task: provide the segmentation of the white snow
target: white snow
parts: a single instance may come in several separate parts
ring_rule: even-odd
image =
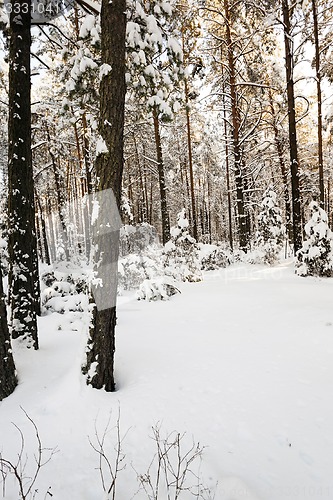
[[[37,484],[36,500],[44,498],[49,487],[55,500],[96,500],[105,498],[98,471],[98,456],[89,443],[89,439],[95,443],[95,432],[102,434],[110,414],[113,428],[120,408],[121,436],[128,432],[123,443],[126,467],[118,476],[117,499],[130,500],[138,488],[135,470],[142,474],[146,472],[154,453],[151,427],[160,421],[162,435],[172,431],[186,432],[185,443],[192,443],[192,437],[206,447],[201,468],[202,482],[211,487],[218,482],[215,500],[320,500],[333,498],[332,454],[333,438],[333,335],[332,280],[295,276],[292,262],[273,267],[237,264],[216,272],[207,273],[203,282],[182,285],[182,292],[165,302],[137,302],[132,294],[121,297],[118,312],[116,363],[117,392],[112,394],[86,386],[80,371],[86,343],[87,319],[82,318],[73,331],[67,316],[56,313],[40,318],[40,350],[36,352],[13,344],[20,383],[13,394],[0,403],[0,448],[2,456],[15,460],[20,446],[19,434],[13,423],[21,429],[25,437],[24,455],[28,455],[27,476],[33,467],[35,448],[32,427],[20,407],[24,409],[37,425],[44,448],[59,448],[49,463],[42,468]],[[117,435],[111,431],[106,435],[105,450],[112,455]],[[11,480],[7,486],[6,499],[17,500]],[[142,500],[147,498],[142,491],[135,498]]]
[[[96,143],[96,156],[98,156],[105,153],[108,153],[108,149],[106,144],[104,140],[101,136],[99,136]]]
[[[81,25],[79,35],[80,38],[86,38],[95,26],[95,16],[89,14],[85,16]]]
[[[105,63],[101,65],[99,73],[99,78],[101,81],[103,77],[108,75],[111,71],[112,69],[110,65]]]

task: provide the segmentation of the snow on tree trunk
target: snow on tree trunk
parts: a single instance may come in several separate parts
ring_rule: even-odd
[[[126,88],[125,81],[125,47],[126,25],[126,0],[103,0],[101,14],[101,30],[102,64],[109,64],[110,70],[101,78],[100,89],[100,111],[99,130],[104,147],[99,149],[95,164],[97,177],[99,178],[99,190],[113,189],[119,211],[121,203],[121,190],[123,167],[123,153],[124,109]],[[104,309],[94,308],[93,319],[88,343],[86,364],[83,368],[83,373],[87,375],[87,383],[98,389],[103,388],[107,391],[115,391],[114,368],[116,305]],[[114,275],[106,278],[113,281],[112,295],[116,296],[117,280],[117,264],[119,248],[119,231],[114,231],[113,239],[108,248],[102,241],[99,249],[100,267],[113,263],[113,268],[109,270]]]
[[[15,389],[17,382],[15,371],[15,367],[12,355],[7,320],[7,314],[3,292],[2,275],[1,265],[0,268],[0,401],[11,394]]]
[[[307,238],[304,242],[302,248],[296,253],[296,271],[299,276],[323,276],[330,277],[333,273],[333,248],[332,233],[328,225],[328,220],[326,212],[320,207],[317,202],[310,202],[311,217],[305,228]]]
[[[29,347],[38,348],[37,325],[36,314],[40,313],[37,245],[35,223],[34,189],[31,150],[31,108],[30,55],[31,37],[30,30],[31,22],[29,10],[21,9],[20,16],[12,10],[10,19],[9,76],[8,169],[9,203],[9,245],[10,267],[9,281],[12,317],[11,322],[13,338],[19,338],[24,339]]]

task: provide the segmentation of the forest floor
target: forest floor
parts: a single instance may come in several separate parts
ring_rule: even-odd
[[[120,298],[117,334],[116,368],[117,392],[110,394],[87,387],[80,371],[86,340],[86,318],[79,318],[72,324],[66,316],[55,313],[40,318],[40,350],[36,352],[22,350],[16,346],[14,351],[20,382],[14,393],[0,404],[0,450],[3,457],[14,461],[20,449],[20,435],[13,423],[21,429],[25,439],[23,457],[27,456],[26,475],[31,475],[37,450],[33,427],[22,408],[36,424],[44,447],[58,450],[41,470],[37,482],[36,500],[51,498],[55,500],[91,500],[106,499],[99,474],[99,456],[88,441],[96,445],[96,432],[101,438],[110,417],[109,431],[105,437],[105,452],[111,457],[117,441],[116,422],[120,408],[120,431],[126,468],[118,473],[116,500],[130,500],[138,489],[137,475],[146,473],[155,451],[152,427],[159,425],[162,438],[172,431],[187,432],[182,441],[185,454],[194,440],[205,446],[200,471],[202,482],[213,490],[216,484],[215,500],[318,500],[333,499],[332,459],[333,455],[333,280],[296,277],[291,261],[270,267],[236,264],[220,271],[206,273],[203,282],[183,285],[182,293],[165,302],[137,302],[132,293]],[[5,497],[0,487],[0,498],[19,500],[13,489],[13,479],[7,479]],[[134,498],[141,500],[149,498],[142,490]],[[184,495],[179,499],[196,498]],[[160,493],[159,500],[167,499]]]

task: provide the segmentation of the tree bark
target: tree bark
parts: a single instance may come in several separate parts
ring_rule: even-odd
[[[48,143],[48,147],[49,153],[51,160],[53,173],[55,182],[57,202],[57,210],[61,227],[61,237],[64,248],[65,255],[67,262],[69,259],[69,242],[68,238],[67,227],[64,215],[65,197],[65,192],[63,188],[59,172],[58,159],[55,155],[52,149],[50,132],[48,127],[46,124],[46,131]]]
[[[158,113],[155,106],[153,109],[153,117],[155,140],[157,157],[158,167],[159,181],[160,195],[161,211],[162,233],[162,241],[164,246],[170,239],[170,227],[169,214],[167,200],[167,191],[165,178],[164,165],[162,151],[160,132]]]
[[[227,118],[227,114],[225,98],[225,86],[223,83],[223,90],[222,88],[223,94],[222,98],[223,100],[223,108],[224,126],[225,148],[225,153],[226,175],[227,192],[228,208],[228,221],[229,237],[229,241],[231,252],[233,252],[233,243],[232,220],[232,207],[231,192],[230,179],[229,156],[228,133]]]
[[[51,263],[50,254],[48,244],[45,219],[43,212],[43,208],[41,204],[41,202],[37,194],[38,193],[35,193],[38,209],[39,207],[39,213],[41,225],[41,232],[44,254],[45,264],[50,265]]]
[[[228,0],[224,0],[224,6],[226,25],[226,38],[228,50],[228,65],[231,103],[232,127],[232,139],[236,190],[237,202],[237,217],[239,232],[239,239],[240,249],[246,252],[249,246],[249,233],[244,202],[244,190],[242,172],[242,155],[239,136],[240,130],[240,122],[238,96],[236,90],[236,72],[234,52],[234,45],[231,33],[231,14]]]
[[[8,136],[9,140],[8,153],[9,201],[9,239],[10,273],[9,280],[11,303],[11,322],[13,339],[19,337],[27,340],[27,345],[38,349],[37,325],[36,314],[40,313],[37,243],[36,238],[34,192],[31,147],[31,97],[30,68],[31,25],[30,10],[25,8],[28,4],[23,0],[18,1],[20,13],[10,13],[9,71],[9,113]]]
[[[190,185],[191,202],[192,216],[192,220],[193,236],[195,240],[198,240],[198,236],[197,219],[196,212],[195,193],[194,184],[193,161],[192,149],[191,126],[189,104],[189,97],[188,84],[185,78],[185,91],[186,113],[187,139],[188,150]]]
[[[317,0],[312,0],[313,27],[314,29],[315,55],[316,82],[317,86],[317,114],[318,152],[318,162],[319,180],[320,202],[320,206],[324,209],[325,202],[324,185],[323,155],[322,123],[322,99],[321,84],[322,78],[320,68],[320,47],[319,40],[318,23]]]
[[[293,67],[292,35],[291,31],[290,14],[288,0],[282,0],[282,5],[284,29],[285,55],[286,80],[287,86],[288,111],[289,129],[290,161],[292,189],[293,228],[293,235],[294,251],[295,255],[302,245],[301,208],[299,180],[299,169],[297,143],[296,120],[294,90]]]
[[[101,37],[102,63],[110,65],[110,71],[102,79],[100,85],[100,113],[99,130],[108,150],[98,155],[96,161],[96,174],[99,179],[99,191],[112,188],[118,208],[120,208],[123,165],[124,106],[126,89],[125,80],[125,46],[126,24],[126,0],[102,0],[101,15]],[[104,309],[94,307],[93,322],[88,343],[87,358],[83,371],[87,376],[87,383],[98,389],[103,388],[107,391],[115,391],[114,367],[116,306],[112,306]],[[119,251],[119,231],[114,231],[112,241],[101,237],[99,252],[100,262],[97,267],[102,270],[104,265],[112,264],[109,270],[112,274],[111,278],[102,276],[103,282],[111,279],[113,287],[112,293],[115,304],[117,285],[117,262]]]
[[[283,149],[283,145],[280,132],[278,128],[275,109],[274,108],[273,98],[271,88],[269,88],[268,92],[269,96],[269,100],[270,108],[272,116],[272,124],[274,135],[275,144],[277,152],[280,165],[282,180],[283,184],[283,188],[285,207],[287,237],[290,242],[292,238],[291,223],[291,208],[289,196],[288,180],[287,171],[284,158]]]
[[[14,390],[17,384],[14,360],[12,354],[7,321],[7,314],[3,290],[2,270],[0,265],[0,401],[11,394]]]

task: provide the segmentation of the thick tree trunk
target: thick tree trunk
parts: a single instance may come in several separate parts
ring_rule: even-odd
[[[243,180],[242,171],[242,154],[239,135],[240,128],[239,104],[236,89],[236,71],[234,53],[234,46],[231,33],[231,14],[228,0],[224,0],[224,7],[226,23],[226,38],[228,49],[228,66],[231,104],[232,124],[232,141],[234,161],[235,180],[237,201],[237,217],[239,232],[239,239],[240,249],[246,252],[249,246],[249,231],[245,209]]]
[[[126,23],[126,0],[102,0],[101,23],[102,64],[109,64],[110,70],[102,79],[100,86],[100,116],[99,129],[108,151],[98,155],[96,161],[96,174],[99,179],[99,191],[112,189],[119,209],[120,207],[123,166],[124,109],[126,88],[125,83],[125,45]],[[99,255],[100,261],[97,267],[97,276],[102,278],[104,289],[104,282],[112,286],[111,295],[108,299],[111,307],[103,308],[95,307],[92,326],[88,343],[87,358],[83,371],[87,376],[87,383],[96,388],[103,388],[107,391],[115,391],[114,367],[116,308],[115,304],[117,288],[117,261],[119,250],[119,230],[112,233],[112,238],[100,237],[99,242]],[[103,267],[108,269],[108,275],[98,273]],[[102,232],[101,224],[98,229]]]
[[[153,112],[153,117],[155,140],[157,157],[158,167],[159,181],[160,195],[161,211],[162,233],[162,241],[164,246],[170,239],[170,227],[169,214],[167,200],[167,191],[165,178],[164,165],[162,151],[160,132],[158,113],[156,107],[154,107]]]
[[[8,159],[9,193],[9,237],[10,273],[9,281],[12,313],[11,324],[13,338],[21,337],[27,340],[27,345],[38,349],[37,324],[36,316],[40,311],[37,246],[35,224],[35,211],[31,148],[31,117],[30,48],[31,44],[30,23],[30,10],[25,8],[25,0],[19,0],[20,14],[11,13],[10,20],[9,77],[9,121],[8,130],[9,136]]]
[[[294,91],[293,68],[292,37],[288,0],[282,0],[282,5],[284,28],[285,54],[286,79],[287,87],[289,130],[290,160],[292,190],[293,225],[293,232],[294,254],[301,248],[302,244],[301,206],[299,180],[299,170],[297,144],[296,122],[295,103]]]
[[[14,361],[12,354],[7,321],[7,313],[3,291],[2,272],[0,265],[0,401],[11,394],[14,390],[17,384]]]
[[[322,78],[320,68],[320,49],[318,27],[318,23],[317,0],[312,0],[312,5],[313,23],[314,31],[315,53],[315,66],[316,72],[317,94],[317,117],[318,123],[317,122],[318,141],[318,162],[319,180],[320,202],[320,206],[324,209],[325,200],[324,189],[324,180],[323,157],[323,150],[322,127],[322,99],[321,84]]]

